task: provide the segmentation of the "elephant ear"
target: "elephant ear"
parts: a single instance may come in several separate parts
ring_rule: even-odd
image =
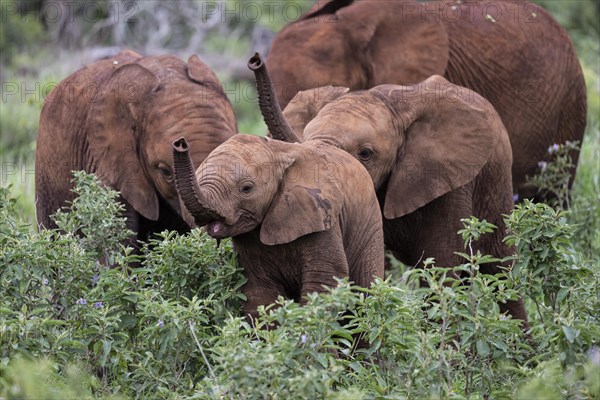
[[[187,69],[188,77],[193,81],[202,85],[207,86],[218,84],[219,80],[212,70],[195,55],[189,57],[187,64]]]
[[[316,18],[321,16],[333,14],[340,9],[348,6],[355,2],[352,0],[317,0],[311,7],[299,20],[304,20],[312,18]]]
[[[404,144],[399,150],[397,163],[391,173],[387,188],[384,207],[384,216],[388,219],[397,218],[410,213],[441,196],[472,181],[479,173],[488,160],[495,143],[494,136],[504,129],[491,104],[471,90],[451,84],[440,76],[433,76],[420,84],[411,86],[382,85],[372,89],[371,92],[388,104],[398,121],[398,134],[404,136]]]
[[[187,64],[187,72],[188,76],[192,81],[198,83],[209,90],[203,94],[209,98],[211,102],[222,101],[225,103],[219,109],[225,114],[224,117],[229,121],[231,121],[231,125],[234,132],[237,131],[237,122],[230,102],[218,78],[210,67],[200,60],[198,56],[194,55],[189,57]]]
[[[298,92],[291,100],[283,111],[283,115],[298,137],[302,140],[304,129],[309,122],[314,119],[321,109],[327,104],[337,99],[341,96],[349,91],[349,88],[338,86],[330,86],[325,86]]]
[[[126,201],[138,212],[146,218],[152,220],[158,219],[159,209],[159,202],[154,185],[146,176],[145,166],[140,159],[140,138],[144,114],[144,106],[154,90],[159,88],[160,82],[152,72],[136,63],[131,63],[117,68],[95,98],[86,122],[88,153],[93,163],[93,171],[102,182],[118,190]]]
[[[363,60],[363,67],[368,78],[368,87],[389,83],[402,84],[412,84],[420,82],[435,74],[444,75],[449,57],[449,44],[448,35],[440,20],[440,15],[433,13],[424,3],[403,1],[382,3],[382,7],[376,6],[371,1],[360,1],[337,11],[339,29],[346,30],[344,36],[354,38],[357,49],[365,54],[356,54],[357,59]]]
[[[329,230],[334,226],[341,210],[343,195],[336,181],[323,176],[329,174],[323,173],[319,178],[315,177],[315,164],[297,159],[286,171],[278,193],[272,202],[262,223],[260,234],[261,242],[267,245],[275,245],[289,243],[303,236],[313,233]],[[326,172],[328,168],[333,168],[333,166],[324,164],[317,166],[321,172]]]
[[[126,63],[133,62],[143,57],[138,53],[130,49],[125,49],[123,50],[122,50],[117,54],[114,57],[110,58],[114,61],[112,62],[117,61],[117,63]]]

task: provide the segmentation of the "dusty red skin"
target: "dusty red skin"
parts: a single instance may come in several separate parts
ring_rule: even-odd
[[[472,89],[490,101],[500,116],[508,132],[514,159],[512,170],[513,188],[520,198],[544,199],[538,196],[536,187],[527,184],[527,177],[538,173],[538,162],[548,158],[547,149],[555,143],[582,140],[586,123],[586,90],[582,70],[573,46],[565,30],[540,6],[527,1],[444,1],[418,2],[414,0],[374,1],[333,0],[319,2],[298,20],[287,25],[274,38],[267,62],[278,100],[284,108],[298,91],[328,85],[344,86],[352,90],[367,89],[382,84],[416,84],[434,74],[442,76],[452,83]],[[572,152],[573,160],[577,166],[578,152]]]

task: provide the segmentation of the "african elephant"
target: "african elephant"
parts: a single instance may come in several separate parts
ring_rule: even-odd
[[[348,92],[347,88],[317,88],[298,93],[281,114],[276,100],[260,106],[264,113],[275,117],[265,119],[270,132],[277,132],[280,139],[290,142],[303,140],[305,145],[314,141],[327,143],[344,150],[362,163],[375,187],[382,211],[385,247],[406,265],[417,266],[428,257],[434,257],[438,266],[447,267],[461,264],[463,260],[454,253],[463,249],[462,239],[456,233],[462,228],[461,219],[473,216],[496,225],[498,229],[476,241],[475,249],[501,259],[512,254],[504,242],[505,228],[502,215],[510,212],[513,206],[511,173],[512,153],[505,127],[491,104],[477,93],[449,82],[442,77],[435,75],[414,86],[380,85],[367,91]],[[268,73],[265,69],[251,66],[257,76],[259,96],[272,100],[273,87],[269,87]],[[500,308],[527,323],[526,313],[521,300],[500,304]],[[483,273],[500,273],[498,266],[488,264],[481,267]],[[256,54],[251,60],[256,65],[262,64]],[[295,129],[287,122],[286,117],[294,121]]]
[[[242,290],[247,298],[244,307],[245,314],[255,318],[258,306],[274,303],[279,295],[303,303],[307,293],[323,291],[323,286],[336,286],[335,277],[347,277],[357,285],[368,287],[375,277],[383,277],[384,249],[381,216],[375,193],[366,170],[354,159],[342,150],[318,141],[302,144],[293,144],[252,135],[238,134],[215,149],[196,170],[188,155],[189,147],[185,139],[174,142],[175,179],[181,198],[198,226],[205,226],[208,234],[217,239],[232,237],[233,245],[247,280]]]
[[[487,99],[497,110],[508,132],[513,152],[513,188],[520,198],[546,199],[537,194],[538,189],[527,182],[527,178],[539,172],[538,162],[548,158],[548,148],[554,144],[582,140],[586,123],[586,90],[581,67],[568,35],[550,15],[538,5],[524,1],[458,1],[454,0],[418,2],[414,0],[380,1],[331,0],[318,2],[298,20],[288,25],[275,36],[267,62],[281,106],[285,106],[298,91],[329,85],[348,87],[352,90],[367,89],[382,84],[415,84],[434,74],[443,76],[452,83],[472,89]],[[574,151],[571,155],[576,166],[579,154]],[[576,167],[572,171],[571,184],[576,172]]]
[[[49,216],[73,198],[71,179],[71,170],[83,170],[97,175],[101,182],[120,192],[121,200],[125,206],[128,227],[138,235],[136,239],[146,240],[151,233],[169,229],[185,232],[191,228],[182,216],[179,198],[174,184],[171,142],[183,133],[194,144],[192,159],[199,164],[216,147],[238,131],[232,108],[213,72],[195,56],[191,56],[187,63],[173,56],[144,57],[126,49],[110,59],[100,60],[77,71],[58,84],[48,95],[41,113],[36,156],[36,201],[38,225],[52,229],[55,225]]]

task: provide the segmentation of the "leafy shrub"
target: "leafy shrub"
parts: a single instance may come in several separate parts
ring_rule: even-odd
[[[549,199],[552,206],[570,208],[570,201],[571,193],[569,184],[571,180],[572,170],[574,166],[572,159],[571,154],[580,150],[579,143],[567,141],[563,144],[554,144],[547,149],[551,161],[542,161],[538,162],[539,170],[538,174],[532,177],[530,181],[538,187],[539,192]]]
[[[600,308],[600,299],[597,295],[597,284],[600,278],[600,271],[593,269],[583,261],[573,248],[570,241],[574,229],[566,223],[566,211],[558,211],[545,204],[534,204],[527,201],[523,204],[517,206],[507,221],[507,226],[510,233],[505,240],[516,247],[517,254],[512,274],[519,283],[521,289],[535,305],[535,313],[539,318],[534,329],[542,330],[541,342],[538,351],[543,350],[548,354],[557,353],[563,365],[580,363],[585,357],[585,351],[597,343],[600,336],[600,319],[597,312]]]
[[[97,178],[78,172],[75,191],[79,196],[73,203],[70,211],[57,213],[57,223],[65,232],[48,230],[37,233],[30,230],[13,216],[15,200],[8,198],[8,191],[2,187],[0,209],[3,218],[0,224],[0,293],[0,320],[1,364],[5,370],[11,360],[47,357],[59,371],[60,366],[82,364],[101,380],[102,385],[93,392],[97,395],[122,392],[143,395],[172,392],[173,387],[190,388],[195,377],[204,367],[194,342],[188,321],[204,336],[214,332],[213,325],[230,314],[238,314],[241,296],[237,290],[243,281],[226,242],[222,251],[215,253],[199,231],[186,238],[165,232],[162,244],[158,238],[145,249],[147,256],[141,268],[129,268],[130,263],[139,260],[119,244],[127,235],[115,192],[99,186]],[[194,277],[184,292],[174,290],[161,292],[161,285],[166,281],[165,287],[177,287],[184,275],[176,276],[172,281],[166,272],[174,261],[182,264],[181,270]],[[199,269],[192,271],[184,268],[185,257],[207,263],[191,264]],[[110,260],[114,268],[108,268],[100,259]],[[165,273],[164,280],[157,279],[156,273]]]
[[[76,175],[76,199],[69,209],[56,214],[62,231],[34,232],[15,216],[15,202],[4,187],[0,191],[0,395],[9,398],[186,398],[205,399],[238,398],[529,398],[533,396],[587,398],[600,396],[600,387],[595,378],[600,371],[598,304],[598,269],[587,263],[570,243],[574,228],[567,223],[567,213],[541,204],[523,203],[506,219],[510,234],[507,240],[516,250],[512,270],[492,276],[479,272],[481,264],[500,261],[472,250],[475,241],[495,228],[489,223],[472,218],[464,220],[464,229],[458,233],[464,238],[463,264],[450,269],[436,267],[434,260],[426,260],[427,267],[376,281],[370,289],[356,287],[344,281],[324,293],[310,295],[305,306],[280,298],[276,304],[260,308],[258,318],[250,321],[241,315],[243,278],[228,240],[219,246],[198,229],[185,236],[165,231],[143,246],[141,255],[135,256],[123,244],[127,235],[114,192],[100,186],[95,178],[81,173]],[[525,335],[519,322],[499,313],[497,303],[520,296],[527,298],[532,329]],[[426,281],[429,287],[415,288],[418,281]]]

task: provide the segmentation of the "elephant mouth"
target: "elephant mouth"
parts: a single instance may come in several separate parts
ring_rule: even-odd
[[[216,239],[221,239],[225,238],[229,236],[227,226],[225,222],[221,220],[213,220],[208,223],[206,227],[206,232],[207,230],[208,235]]]
[[[208,235],[215,239],[220,239],[242,235],[256,228],[259,224],[255,218],[242,215],[231,221],[229,219],[219,216],[209,221],[205,226],[206,231]]]

